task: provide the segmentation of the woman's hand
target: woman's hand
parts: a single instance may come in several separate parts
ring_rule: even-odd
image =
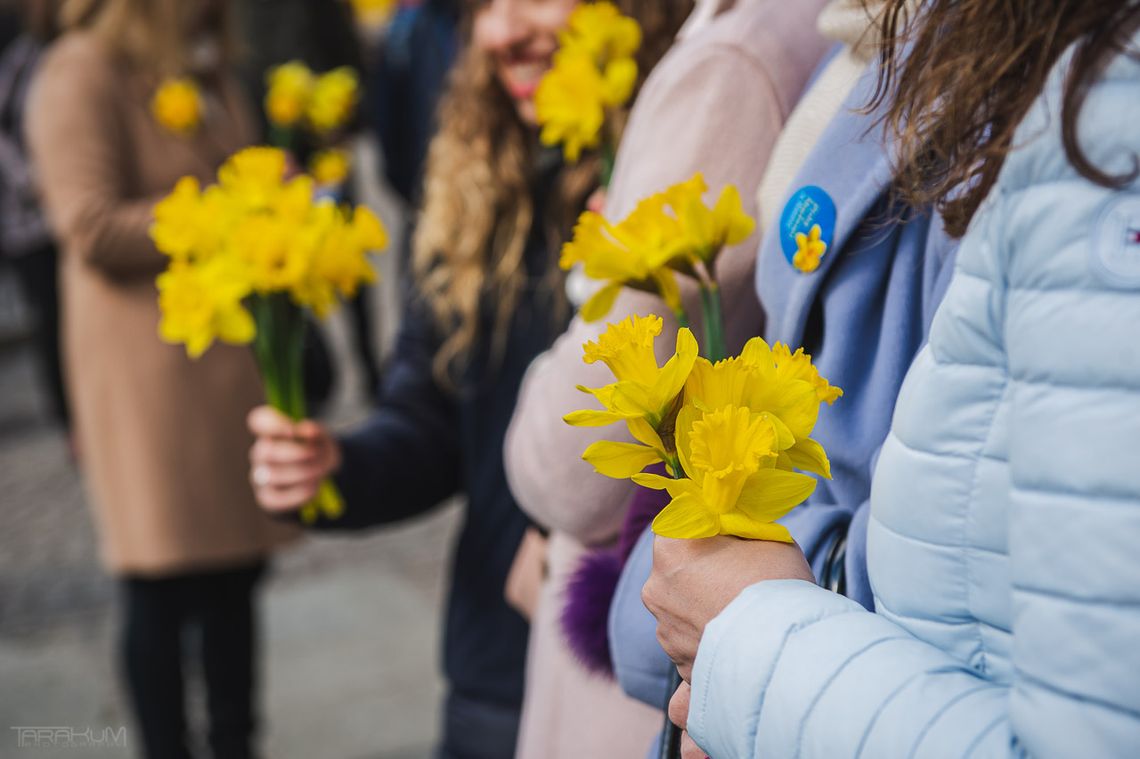
[[[529,622],[533,619],[547,574],[547,539],[533,527],[529,527],[524,534],[508,574],[504,591],[506,601]]]
[[[683,682],[670,700],[668,707],[669,720],[682,729],[681,742],[681,759],[708,759],[708,755],[695,743],[686,730],[687,719],[690,703],[691,688],[687,682]]]
[[[321,482],[339,468],[341,457],[339,447],[326,428],[310,419],[296,422],[269,406],[260,406],[251,411],[247,419],[248,427],[257,439],[250,451],[251,470],[250,475],[256,499],[265,511],[277,513],[298,510],[314,498]]]
[[[743,540],[730,537],[718,537],[696,540],[679,540],[656,537],[654,541],[652,574],[642,590],[643,603],[658,621],[657,637],[664,650],[676,664],[684,682],[690,682],[692,667],[705,626],[725,608],[742,590],[759,581],[773,579],[800,579],[815,582],[811,570],[798,545],[776,542]]]

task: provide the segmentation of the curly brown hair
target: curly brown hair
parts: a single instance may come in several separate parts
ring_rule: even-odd
[[[883,44],[878,85],[869,109],[885,105],[884,123],[898,140],[896,191],[913,206],[933,205],[943,216],[949,234],[962,237],[978,208],[996,182],[1019,125],[1043,89],[1050,71],[1066,49],[1077,44],[1064,88],[1062,111],[1062,137],[1068,160],[1087,179],[1103,186],[1117,187],[1132,181],[1140,171],[1140,161],[1129,175],[1112,177],[1091,163],[1080,147],[1077,131],[1078,117],[1087,94],[1113,58],[1128,51],[1131,36],[1140,25],[1140,3],[1132,0],[925,0],[916,12],[914,0],[887,0],[882,17]]]
[[[536,132],[522,123],[513,104],[495,76],[490,59],[469,45],[453,70],[439,109],[439,131],[430,146],[425,176],[423,205],[413,241],[413,273],[445,339],[435,358],[434,373],[440,383],[450,387],[477,340],[490,337],[493,350],[501,352],[508,324],[526,280],[523,257],[532,224],[540,223],[548,230],[552,258],[589,193],[597,186],[600,166],[597,155],[561,168],[543,219],[536,219],[532,195],[538,150]],[[644,40],[637,57],[642,80],[668,48],[692,7],[692,0],[617,0],[618,9],[640,22]],[[493,335],[480,335],[479,312],[483,302],[495,304]],[[549,285],[555,294],[561,294],[562,274],[552,265]],[[472,9],[468,4],[464,26],[469,33]]]

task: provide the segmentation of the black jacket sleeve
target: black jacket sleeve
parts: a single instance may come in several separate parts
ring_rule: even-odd
[[[433,318],[420,299],[414,297],[406,308],[398,340],[385,377],[379,406],[362,425],[339,438],[344,459],[335,479],[345,501],[345,512],[339,519],[318,521],[317,529],[359,529],[390,523],[425,513],[461,489],[461,466],[456,398],[437,384],[432,373],[432,362],[440,344]]]

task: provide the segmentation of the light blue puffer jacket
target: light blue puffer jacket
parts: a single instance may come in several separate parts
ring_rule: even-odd
[[[748,588],[707,627],[694,669],[688,729],[711,757],[1039,757],[1140,757],[1140,179],[1123,191],[1107,190],[1080,177],[1065,157],[1059,128],[1063,61],[1025,122],[999,181],[962,242],[953,279],[934,321],[930,340],[907,375],[873,481],[867,557],[878,613],[802,581],[767,581]],[[1140,149],[1140,62],[1121,57],[1112,64],[1083,107],[1078,134],[1089,159],[1112,174],[1127,173]]]

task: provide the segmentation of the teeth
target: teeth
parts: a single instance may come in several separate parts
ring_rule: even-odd
[[[545,65],[534,63],[529,64],[515,64],[510,67],[510,74],[511,78],[520,83],[528,83],[536,81],[542,77],[546,69]]]

